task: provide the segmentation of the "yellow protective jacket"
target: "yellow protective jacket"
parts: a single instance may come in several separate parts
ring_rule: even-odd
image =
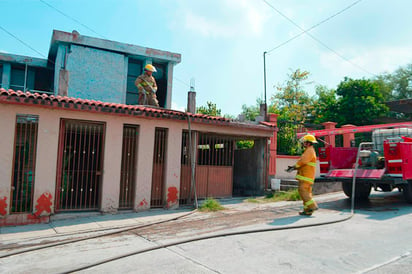
[[[316,168],[316,154],[315,150],[313,146],[308,146],[305,150],[301,156],[301,157],[295,165],[296,170],[297,168],[297,173],[296,178],[297,180],[301,180],[309,183],[312,184],[314,183]]]
[[[153,76],[148,76],[148,75],[144,73],[136,78],[135,83],[136,87],[138,88],[139,92],[146,92],[146,94],[155,93],[157,90],[157,85],[155,80]]]

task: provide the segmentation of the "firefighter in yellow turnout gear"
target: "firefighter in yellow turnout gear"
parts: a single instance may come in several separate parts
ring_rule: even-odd
[[[156,82],[153,76],[152,75],[153,72],[156,72],[156,68],[152,65],[151,64],[147,64],[144,69],[144,73],[136,78],[135,83],[135,84],[138,89],[139,96],[138,99],[138,104],[141,105],[148,105],[159,106],[158,101],[156,96],[157,86]]]
[[[303,153],[297,163],[293,166],[289,166],[286,171],[290,172],[297,169],[296,179],[298,180],[299,184],[298,188],[299,194],[303,201],[303,211],[298,213],[301,215],[311,216],[314,211],[318,209],[317,203],[313,200],[312,195],[312,186],[314,182],[316,169],[316,153],[313,146],[314,143],[317,143],[316,138],[312,135],[308,134],[303,137],[300,140],[305,149]]]

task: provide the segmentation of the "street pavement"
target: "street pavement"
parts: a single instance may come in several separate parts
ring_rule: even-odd
[[[154,209],[142,212],[131,212],[112,214],[105,214],[86,212],[88,213],[63,213],[52,217],[50,222],[46,224],[37,224],[20,226],[0,227],[0,244],[17,242],[22,240],[46,238],[54,236],[75,235],[81,233],[100,232],[137,226],[141,226],[180,218],[189,214],[194,209],[186,208],[176,210],[158,209]],[[285,201],[265,204],[249,203],[242,202],[247,198],[228,198],[218,200],[226,209],[225,213],[230,214],[267,208],[281,208],[287,206],[294,206],[298,211],[302,201]],[[331,193],[317,196],[318,202],[339,198],[346,197],[340,193]],[[203,217],[207,217],[208,213],[197,213],[195,218]]]
[[[296,214],[301,207],[301,202],[281,202],[264,204],[246,203],[241,199],[225,199],[220,201],[226,209],[218,217],[223,219],[235,216],[242,218],[248,218],[260,212],[270,213],[265,220],[238,226],[224,226],[214,220],[216,213],[204,213],[196,212],[187,216],[191,209],[167,210],[151,210],[139,213],[127,213],[112,215],[71,215],[61,216],[48,224],[0,228],[0,256],[12,251],[11,247],[18,247],[27,243],[36,244],[53,237],[60,240],[72,239],[81,235],[86,236],[171,220],[181,217],[180,221],[171,233],[162,235],[171,228],[157,224],[150,230],[124,235],[71,245],[54,250],[43,250],[22,256],[18,255],[0,259],[0,273],[59,273],[69,271],[89,263],[141,250],[201,236],[214,236],[224,233],[244,232],[249,230],[287,228],[282,230],[245,234],[227,237],[219,237],[167,247],[103,264],[80,272],[113,273],[288,273],[411,273],[412,265],[412,233],[412,207],[404,202],[398,193],[381,194],[377,193],[372,195],[371,202],[358,208],[354,217],[347,221],[321,226],[311,226],[318,224],[346,219],[350,216],[348,199],[340,192],[315,196],[321,208],[313,217],[301,217]],[[184,224],[185,220],[194,224],[197,219],[203,227],[193,228],[191,232]],[[305,228],[291,229],[298,226],[310,226]]]

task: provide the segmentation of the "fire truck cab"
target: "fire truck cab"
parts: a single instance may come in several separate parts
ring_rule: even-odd
[[[359,200],[366,199],[369,197],[372,187],[376,190],[387,192],[397,189],[402,192],[407,202],[412,203],[412,127],[403,127],[401,128],[381,128],[373,130],[372,135],[372,142],[361,143],[360,147],[338,147],[328,146],[319,148],[320,178],[317,178],[318,181],[341,181],[343,191],[348,197],[352,197],[352,184],[354,175],[356,175],[355,184],[355,198]],[[358,158],[358,166],[355,165]]]

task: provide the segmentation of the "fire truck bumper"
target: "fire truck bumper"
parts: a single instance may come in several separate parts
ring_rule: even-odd
[[[385,172],[385,169],[358,169],[356,174],[356,178],[375,179],[380,179],[384,176]],[[353,178],[354,173],[354,169],[335,169],[337,170],[332,170],[328,172],[325,177],[328,178]]]

